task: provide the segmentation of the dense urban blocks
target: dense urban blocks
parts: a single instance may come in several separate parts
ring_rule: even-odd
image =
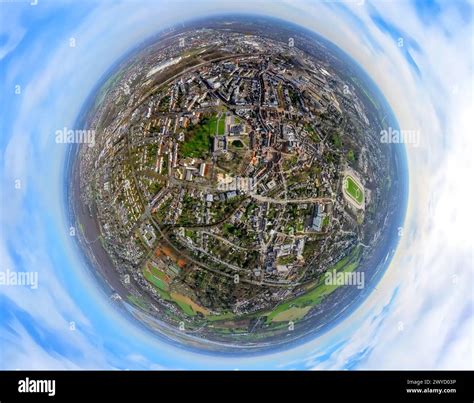
[[[81,147],[77,155],[75,189],[77,218],[81,226],[79,238],[88,258],[114,290],[113,299],[124,303],[134,315],[153,330],[179,342],[211,349],[258,349],[291,342],[310,333],[339,316],[334,307],[352,302],[355,288],[325,281],[325,273],[362,273],[379,254],[391,201],[385,184],[394,171],[390,147],[378,141],[384,111],[351,64],[325,42],[293,27],[246,19],[225,21],[211,20],[178,28],[149,41],[118,66],[110,79],[105,81],[86,118],[86,126],[97,133],[94,147]],[[291,36],[294,46],[287,45]]]

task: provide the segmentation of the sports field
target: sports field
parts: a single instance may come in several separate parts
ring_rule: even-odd
[[[363,203],[364,199],[364,195],[363,190],[359,185],[351,176],[347,176],[344,181],[344,186],[347,193],[351,198],[359,204],[361,205]]]

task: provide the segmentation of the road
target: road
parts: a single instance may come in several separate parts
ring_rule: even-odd
[[[289,204],[312,203],[325,203],[334,202],[333,198],[323,197],[319,197],[321,198],[316,197],[300,199],[278,199],[264,196],[256,194],[252,192],[248,192],[249,196],[253,198],[258,201],[263,202],[277,204]]]

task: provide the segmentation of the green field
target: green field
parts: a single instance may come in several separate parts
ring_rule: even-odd
[[[209,322],[224,320],[231,320],[235,318],[237,316],[233,313],[231,312],[228,312],[217,315],[211,315],[206,318]]]
[[[196,314],[190,305],[180,301],[172,300],[175,302],[176,302],[179,307],[189,316],[193,316]]]
[[[218,126],[218,134],[220,135],[224,135],[225,133],[225,118],[226,117],[222,116],[219,121]]]
[[[351,176],[347,176],[345,179],[345,189],[348,195],[353,199],[359,204],[362,204],[364,200],[364,196],[363,191]]]
[[[225,133],[225,117],[224,115],[219,118],[216,114],[210,118],[208,123],[209,129],[209,133],[212,135],[224,135]]]
[[[156,273],[152,273],[146,270],[144,270],[144,277],[150,282],[158,288],[163,291],[168,291],[169,287],[168,286],[163,280],[159,278]]]
[[[180,147],[180,154],[182,157],[203,158],[209,153],[212,139],[215,135],[225,135],[225,115],[220,118],[216,115],[212,115],[214,116],[202,118],[198,124],[189,126],[185,135],[185,140]]]
[[[212,127],[214,124],[214,134],[215,132],[215,123],[213,123],[212,119],[203,118],[197,125],[188,127],[188,131],[185,135],[185,140],[180,149],[180,153],[183,157],[202,158],[210,151],[210,141],[213,136]]]
[[[324,226],[322,227],[325,227],[329,225],[330,223],[330,217],[327,215],[325,215],[323,221],[322,225]]]
[[[267,315],[267,323],[282,321],[301,319],[310,309],[293,309],[296,308],[305,308],[319,304],[323,298],[330,294],[340,286],[338,285],[326,285],[323,276],[318,282],[315,287],[306,293],[292,300],[286,302],[279,305]],[[331,268],[329,269],[330,271],[334,270],[338,272],[351,272],[356,269],[360,261],[361,249],[360,247],[356,247],[352,250],[351,254],[342,259]],[[291,315],[283,315],[283,312],[290,311]]]
[[[154,275],[158,275],[156,269],[153,274],[146,270],[144,270],[144,277],[151,283],[155,286],[155,288],[162,298],[168,301],[176,303],[187,315],[192,316],[196,315],[196,314],[190,305],[182,301],[177,300],[170,295],[168,285],[164,281]]]

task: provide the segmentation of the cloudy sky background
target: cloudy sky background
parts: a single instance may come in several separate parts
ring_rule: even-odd
[[[51,2],[40,0],[35,6],[27,2],[0,2],[0,189],[0,270],[38,271],[39,288],[0,286],[0,369],[49,368],[284,368],[353,369],[474,368],[473,345],[472,177],[473,3],[461,1],[430,2],[426,1],[240,1],[161,2],[119,1]],[[65,145],[55,144],[55,130],[72,127],[86,96],[112,63],[142,40],[168,26],[197,17],[235,11],[274,16],[297,23],[322,35],[350,54],[375,81],[391,105],[402,129],[420,130],[420,146],[407,145],[410,181],[409,208],[396,256],[376,290],[348,319],[317,339],[288,351],[246,358],[218,357],[184,351],[157,340],[124,319],[110,304],[83,265],[70,238],[62,199]],[[75,38],[76,47],[69,47],[70,38]]]

